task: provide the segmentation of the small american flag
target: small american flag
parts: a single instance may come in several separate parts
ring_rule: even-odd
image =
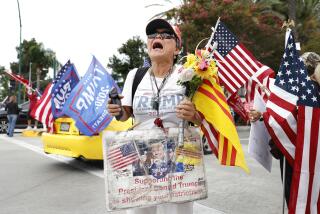
[[[128,143],[112,149],[109,151],[108,158],[111,164],[111,166],[112,168],[117,170],[125,167],[131,164],[135,161],[139,159],[138,153],[134,145],[134,142],[129,142],[131,143]]]
[[[216,58],[219,71],[219,77],[227,90],[232,94],[234,93],[247,82],[254,75],[257,77],[266,77],[273,73],[273,70],[257,61],[253,55],[241,44],[233,33],[227,29],[227,27],[219,20],[212,42],[217,42],[217,48],[214,52],[214,57]],[[211,44],[212,45],[208,47],[213,47],[215,45]]]
[[[53,117],[51,107],[51,92],[53,86],[51,82],[46,88],[40,99],[41,100],[38,100],[35,106],[32,110],[31,112],[31,116],[35,119],[46,125],[48,127],[48,131],[52,132],[53,130]]]

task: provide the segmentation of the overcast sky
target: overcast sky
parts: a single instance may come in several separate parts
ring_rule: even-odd
[[[63,65],[69,58],[75,64],[80,75],[83,76],[87,69],[91,61],[92,55],[95,55],[100,62],[106,67],[108,58],[117,53],[117,49],[130,38],[139,35],[145,42],[145,27],[149,19],[156,14],[171,8],[178,4],[179,1],[172,1],[176,3],[168,3],[164,0],[153,1],[151,0],[116,0],[112,1],[108,0],[19,0],[22,24],[22,39],[30,40],[31,38],[35,38],[37,42],[42,42],[46,48],[51,49],[56,52],[57,58]],[[1,31],[0,44],[0,65],[9,69],[9,62],[17,61],[17,54],[15,47],[19,45],[19,20],[17,0],[0,0],[0,27]],[[146,8],[146,6],[154,3],[165,4],[165,6],[154,6]]]

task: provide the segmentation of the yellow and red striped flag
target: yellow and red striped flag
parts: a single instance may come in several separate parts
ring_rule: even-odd
[[[245,170],[249,174],[249,170],[247,166],[242,148],[239,138],[228,104],[221,87],[218,83],[218,78],[216,75],[203,80],[203,82],[196,92],[193,98],[193,102],[195,103],[197,110],[201,113],[202,119],[202,123],[201,128],[206,137],[211,148],[221,164],[229,166],[238,166]]]

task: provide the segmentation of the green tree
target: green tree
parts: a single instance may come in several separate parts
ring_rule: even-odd
[[[137,36],[130,39],[125,43],[118,49],[120,56],[113,55],[109,60],[108,67],[112,69],[112,76],[117,83],[118,83],[119,87],[122,87],[129,71],[132,69],[140,67],[143,65],[143,62],[147,55],[146,50],[146,44],[141,40],[139,36]]]
[[[312,51],[320,53],[320,0],[296,0],[292,3],[295,3],[295,28],[297,36],[297,40],[301,43],[302,52],[308,51]],[[287,0],[259,0],[255,2],[263,3],[269,5],[270,9],[276,13],[281,14],[284,18],[284,20],[287,20],[289,16],[289,9],[290,5]]]
[[[184,45],[184,53],[189,52],[193,52],[200,40],[201,40],[210,36],[212,32],[211,27],[215,27],[214,26],[219,17],[247,48],[258,60],[276,70],[277,72],[283,52],[284,40],[284,31],[281,31],[281,27],[284,18],[279,14],[272,11],[268,5],[264,3],[255,3],[249,0],[186,0],[180,7],[167,11],[166,16],[180,24],[180,28],[182,32],[182,37]]]
[[[31,78],[32,82],[37,82],[36,88],[44,89],[39,85],[45,86],[46,84],[45,78],[48,72],[48,69],[53,67],[54,63],[56,60],[55,52],[51,50],[44,47],[43,43],[38,43],[33,37],[30,41],[24,40],[21,46],[21,75],[28,80],[29,76],[30,62],[31,64]],[[19,67],[19,62],[13,62],[9,64],[11,69],[14,73],[18,73]],[[16,47],[17,53],[19,53],[19,47],[20,46]]]
[[[9,95],[9,78],[4,72],[5,68],[4,66],[0,66],[0,102],[6,97]]]

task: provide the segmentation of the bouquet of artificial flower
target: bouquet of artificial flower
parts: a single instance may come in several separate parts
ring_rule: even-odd
[[[193,96],[203,81],[203,79],[208,79],[213,76],[217,74],[218,69],[214,60],[209,52],[205,50],[196,50],[195,54],[191,54],[187,55],[187,60],[182,67],[185,69],[181,69],[179,79],[177,83],[178,85],[182,85],[186,87],[186,97],[192,100]],[[185,122],[183,119],[179,124],[178,144],[181,148],[184,144],[184,132]]]
[[[198,88],[201,84],[203,80],[203,79],[207,79],[211,76],[213,76],[217,75],[217,71],[218,69],[215,61],[211,54],[208,51],[204,50],[198,50],[193,54],[188,54],[187,57],[187,61],[184,63],[183,68],[185,68],[180,71],[180,76],[178,81],[178,85],[182,85],[186,87],[186,96],[191,99]]]

